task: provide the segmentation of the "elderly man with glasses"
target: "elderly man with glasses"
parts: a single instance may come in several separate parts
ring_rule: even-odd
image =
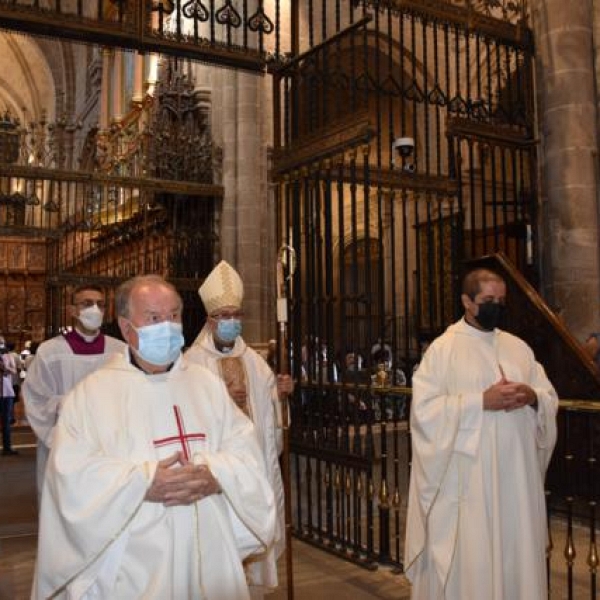
[[[122,342],[101,332],[101,328],[105,311],[105,295],[102,289],[93,285],[81,285],[73,290],[71,303],[67,308],[67,313],[72,321],[72,328],[42,343],[29,367],[22,391],[27,418],[38,439],[37,454],[37,476],[38,500],[41,495],[48,456],[53,443],[54,431],[64,396],[81,380],[106,362],[113,353],[122,352],[126,346]]]
[[[206,324],[186,354],[188,361],[204,366],[220,377],[226,385],[231,398],[242,412],[253,422],[262,452],[268,479],[274,490],[278,511],[277,531],[274,543],[263,556],[250,558],[245,565],[252,599],[256,600],[278,585],[276,562],[285,545],[283,490],[279,459],[282,448],[282,432],[280,396],[291,393],[294,386],[289,375],[275,375],[264,359],[245,343],[241,335],[244,314],[242,308],[244,290],[242,281],[236,270],[225,261],[221,261],[206,278],[198,291],[207,313]]]

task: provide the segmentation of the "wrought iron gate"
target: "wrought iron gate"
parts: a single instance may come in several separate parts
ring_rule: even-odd
[[[292,407],[296,487],[296,532],[305,538],[361,563],[390,562],[399,566],[407,467],[407,383],[425,345],[457,315],[456,283],[461,260],[501,249],[534,279],[536,262],[535,157],[531,79],[532,42],[521,0],[341,0],[206,2],[191,0],[48,0],[0,0],[3,26],[31,33],[197,58],[228,67],[273,72],[276,128],[274,172],[278,183],[279,239],[296,250],[298,266],[288,291],[291,302],[290,350],[294,375],[302,384]],[[49,293],[60,295],[80,277],[106,282],[144,270],[160,270],[196,286],[196,257],[211,265],[218,226],[215,208],[223,190],[201,183],[187,187],[100,169],[84,175],[62,172],[60,162],[38,172],[25,156],[23,165],[1,165],[0,226],[12,235],[41,236],[51,249]],[[180,227],[183,204],[186,215],[188,230]],[[54,313],[51,323],[60,324],[62,315]],[[160,173],[159,159],[148,172]],[[203,222],[200,238],[193,224]],[[48,305],[64,306],[60,297]],[[26,310],[41,310],[38,302]]]
[[[198,279],[211,271],[218,253],[220,205],[224,189],[216,182],[221,153],[213,147],[206,106],[176,61],[164,61],[154,103],[140,119],[140,112],[110,132],[91,131],[85,143],[75,138],[77,130],[64,124],[37,124],[25,130],[13,124],[11,152],[0,148],[0,234],[0,266],[4,267],[4,287],[0,299],[6,307],[3,323],[11,337],[45,339],[72,324],[67,312],[73,287],[85,283],[102,287],[110,298],[123,280],[139,274],[158,273],[172,280],[184,298],[184,335],[191,344],[206,316],[197,296]],[[81,170],[70,169],[74,147],[84,148]],[[116,319],[110,308],[105,321],[110,332],[118,335]]]
[[[308,47],[275,73],[275,171],[278,182],[281,241],[295,249],[297,266],[289,291],[291,302],[290,347],[294,376],[303,383],[292,407],[295,490],[295,531],[298,536],[361,563],[387,562],[400,566],[408,466],[407,383],[425,345],[459,315],[456,287],[462,260],[501,249],[534,279],[535,275],[535,157],[531,87],[531,38],[520,13],[510,15],[509,4],[502,4],[504,14],[490,15],[492,3],[428,3],[311,2],[297,18],[302,25],[296,44]]]

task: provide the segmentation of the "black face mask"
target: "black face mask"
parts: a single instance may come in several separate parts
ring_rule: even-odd
[[[492,301],[478,304],[478,313],[475,318],[482,328],[487,331],[491,331],[497,327],[504,325],[506,312],[506,308],[504,304],[496,303]]]

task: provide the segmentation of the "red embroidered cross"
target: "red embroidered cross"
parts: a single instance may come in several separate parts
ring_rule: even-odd
[[[189,460],[191,452],[189,445],[189,441],[202,441],[206,439],[205,433],[186,433],[180,408],[176,404],[173,407],[177,427],[178,435],[160,439],[158,440],[154,440],[153,443],[156,448],[179,443],[181,446],[185,459]]]

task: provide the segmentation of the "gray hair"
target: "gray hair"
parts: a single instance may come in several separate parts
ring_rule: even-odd
[[[133,290],[138,287],[145,285],[153,284],[165,287],[174,292],[179,301],[180,307],[184,305],[181,297],[174,285],[169,282],[159,275],[149,274],[151,275],[142,275],[131,278],[120,285],[115,294],[115,306],[117,317],[129,318],[130,314],[130,300]]]

